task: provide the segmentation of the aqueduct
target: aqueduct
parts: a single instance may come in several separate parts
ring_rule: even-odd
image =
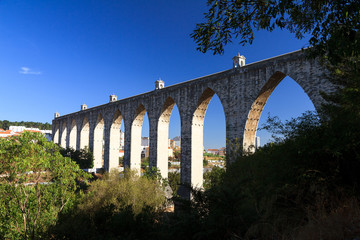
[[[306,58],[304,53],[300,50],[294,52],[253,63],[245,65],[245,57],[240,55],[233,57],[233,68],[228,70],[170,86],[164,88],[162,82],[157,81],[156,90],[121,100],[117,100],[115,95],[110,95],[110,102],[102,105],[87,109],[85,105],[81,105],[81,111],[61,116],[57,112],[53,121],[53,141],[64,147],[72,147],[79,150],[87,145],[94,154],[95,160],[94,164],[96,168],[104,167],[106,171],[118,166],[120,130],[120,126],[123,119],[125,131],[124,164],[132,169],[140,170],[140,151],[142,123],[146,111],[149,118],[150,143],[149,150],[149,165],[159,169],[163,177],[167,178],[168,170],[168,160],[167,153],[170,116],[175,103],[178,107],[181,121],[181,183],[201,188],[203,180],[203,129],[204,119],[208,104],[215,93],[218,95],[224,109],[226,125],[227,155],[230,156],[231,144],[241,139],[244,149],[254,144],[258,121],[265,104],[272,92],[285,76],[289,76],[299,84],[310,98],[317,110],[324,101],[320,95],[320,91],[327,92],[332,91],[332,86],[324,77],[325,70],[316,60]],[[234,159],[228,157],[229,163]],[[183,192],[182,196],[190,194]]]

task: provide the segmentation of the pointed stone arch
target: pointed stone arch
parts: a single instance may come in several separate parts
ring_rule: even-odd
[[[90,128],[90,124],[88,118],[85,116],[82,122],[80,133],[80,149],[84,149],[85,147],[89,147],[89,140]]]
[[[131,127],[130,158],[130,169],[138,171],[140,174],[141,162],[141,139],[142,127],[144,118],[146,111],[144,105],[140,104],[136,110],[134,116]]]
[[[209,87],[204,90],[199,99],[192,117],[191,136],[191,182],[192,186],[202,188],[203,180],[203,130],[205,114],[212,97],[217,93]],[[223,106],[221,102],[222,108]]]
[[[101,113],[99,113],[95,124],[94,133],[93,151],[94,159],[94,168],[102,168],[104,164],[103,159],[103,154],[104,136],[104,132],[105,124],[104,119]]]
[[[258,124],[262,113],[267,101],[273,92],[283,79],[288,76],[284,72],[276,71],[265,83],[260,90],[248,113],[248,116],[245,125],[243,139],[243,148],[245,152],[251,153],[255,151],[255,140]],[[301,82],[295,81],[297,80],[289,76],[292,81],[296,82],[297,85],[303,89],[305,93],[316,108],[319,104],[315,104],[314,99],[312,99],[313,96],[302,86]]]
[[[69,134],[69,147],[75,149],[76,149],[77,133],[77,127],[75,119],[73,119],[71,123]]]

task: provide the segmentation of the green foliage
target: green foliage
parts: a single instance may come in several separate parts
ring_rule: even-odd
[[[33,122],[26,122],[22,121],[18,122],[13,122],[6,120],[1,121],[0,119],[0,128],[7,130],[11,126],[24,126],[28,128],[38,128],[42,130],[52,130],[52,126],[51,124],[46,122],[47,123]]]
[[[156,226],[156,222],[158,218],[158,212],[165,202],[165,197],[161,186],[158,180],[146,177],[139,177],[133,172],[127,170],[122,178],[118,171],[113,171],[105,176],[105,180],[98,180],[92,183],[87,194],[83,198],[78,206],[71,214],[63,215],[57,225],[53,232],[58,238],[81,239],[113,239],[117,238],[134,239],[139,239],[151,236],[153,230]]]
[[[177,195],[178,190],[180,183],[180,173],[176,172],[169,172],[168,175],[168,181],[169,185],[171,188],[173,192],[173,195]]]
[[[149,159],[147,156],[145,159],[144,157],[141,161],[141,168],[146,171],[147,169],[148,171],[149,165]]]
[[[79,187],[78,183],[87,179],[89,175],[80,170],[78,166],[71,159],[62,157],[59,151],[59,147],[52,142],[48,142],[42,134],[26,132],[19,136],[0,139],[0,228],[0,237],[7,239],[36,239],[46,236],[49,227],[56,222],[58,214],[68,209],[76,198],[75,194]]]
[[[360,159],[357,151],[360,147],[360,130],[349,134],[346,124],[341,128],[330,121],[320,121],[318,117],[312,113],[308,113],[297,119],[282,123],[272,119],[267,128],[286,137],[278,138],[276,142],[266,145],[253,154],[240,156],[236,162],[227,167],[226,173],[218,174],[214,184],[207,186],[208,176],[204,176],[206,192],[193,191],[194,200],[190,205],[190,210],[184,213],[183,219],[178,219],[181,226],[187,229],[193,229],[183,221],[188,221],[190,225],[198,224],[199,230],[194,230],[191,234],[200,239],[292,239],[309,234],[311,228],[311,236],[319,236],[323,230],[333,232],[332,228],[340,230],[333,236],[343,236],[339,239],[352,239],[358,236],[359,232],[355,226],[360,222],[360,197],[359,193],[360,179],[358,172],[360,168]],[[351,230],[343,230],[343,225],[352,225]],[[350,203],[355,211],[347,210]],[[326,225],[330,221],[334,226],[330,227]],[[344,218],[348,221],[343,223]]]
[[[203,165],[204,167],[208,165],[208,160],[204,159],[203,160]]]
[[[339,39],[347,39],[352,43],[351,48],[358,47],[355,51],[359,50],[359,42],[353,42],[355,38],[359,39],[358,33],[360,18],[359,14],[360,8],[360,4],[356,1],[347,0],[345,1],[326,1],[314,0],[294,1],[288,0],[284,1],[242,0],[208,0],[209,11],[205,14],[205,19],[204,23],[197,24],[196,28],[191,36],[198,45],[197,49],[203,52],[211,51],[215,54],[219,54],[223,53],[225,45],[232,42],[232,38],[239,38],[242,45],[253,42],[254,38],[254,32],[257,30],[273,31],[275,28],[286,29],[295,34],[296,38],[301,39],[307,34],[312,35],[309,42],[311,46],[317,46],[319,51],[318,56],[321,56],[320,52],[328,52],[330,48],[340,46]]]
[[[124,164],[124,157],[119,157],[119,166],[123,166]]]
[[[218,185],[222,182],[223,175],[225,174],[225,170],[226,169],[215,166],[211,170],[204,173],[204,181],[203,185],[205,189],[208,189],[213,188]]]
[[[60,152],[64,157],[68,157],[72,160],[78,164],[81,169],[86,169],[91,168],[94,166],[93,161],[94,163],[94,158],[92,153],[88,147],[86,145],[85,148],[80,150],[74,150],[72,147],[64,149],[62,148],[61,147]]]

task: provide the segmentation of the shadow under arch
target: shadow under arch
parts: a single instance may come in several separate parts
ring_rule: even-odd
[[[277,71],[271,76],[261,89],[256,99],[253,103],[249,111],[245,126],[243,138],[243,148],[244,152],[251,153],[255,152],[255,139],[257,131],[258,124],[262,113],[265,106],[269,98],[273,92],[282,81],[285,77],[289,77],[290,80],[295,82],[297,86],[299,86],[310,100],[315,107],[314,103],[309,95],[299,83],[295,80],[289,76],[279,71]]]
[[[204,148],[203,141],[203,130],[205,114],[209,104],[214,95],[216,94],[215,91],[208,87],[203,92],[198,101],[197,106],[193,114],[192,119],[191,144],[191,185],[198,188],[202,187],[203,181],[203,152]],[[220,100],[223,111],[224,109],[222,102]],[[225,115],[224,110],[223,113]]]
[[[169,132],[169,128],[170,118],[175,105],[176,104],[172,97],[168,97],[165,101],[161,110],[160,116],[158,120],[157,135],[157,166],[156,166],[160,171],[162,177],[164,178],[168,178],[168,160]]]
[[[96,121],[94,132],[93,148],[94,164],[94,168],[102,168],[104,163],[103,162],[103,151],[104,127],[104,119],[101,113],[99,113],[99,114]]]
[[[66,123],[65,121],[62,125],[61,135],[60,144],[61,147],[66,148],[67,138],[67,128]]]
[[[82,123],[80,134],[80,149],[84,149],[85,147],[89,147],[89,140],[90,126],[88,118],[85,116]]]
[[[71,126],[69,136],[69,147],[75,149],[76,149],[76,145],[77,133],[77,128],[75,119],[73,119],[71,123]]]
[[[141,138],[142,128],[144,117],[146,113],[146,109],[145,109],[144,105],[140,104],[136,110],[134,116],[131,127],[131,131],[130,150],[130,169],[137,171],[139,174],[141,170]]]
[[[109,171],[113,168],[117,168],[119,165],[119,153],[121,142],[121,138],[123,133],[121,131],[121,125],[123,118],[122,113],[118,110],[117,109],[113,116],[110,128],[109,145],[109,163],[107,167]]]

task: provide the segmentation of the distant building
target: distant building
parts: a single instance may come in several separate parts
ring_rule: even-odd
[[[169,157],[173,158],[174,156],[174,150],[172,148],[168,147],[168,157]]]
[[[176,146],[180,147],[181,145],[181,137],[179,136],[177,136],[172,139],[175,143],[175,147]]]
[[[260,137],[256,136],[255,139],[255,149],[261,148],[260,147]]]
[[[7,137],[19,135],[25,131],[34,132],[38,132],[44,134],[48,141],[52,141],[52,130],[41,130],[37,128],[27,128],[24,126],[11,126],[10,125],[9,130],[6,130],[0,129],[0,137]]]
[[[225,156],[226,154],[226,149],[227,148],[223,147],[219,149],[218,154],[220,156]]]
[[[124,150],[124,149],[125,141],[124,143],[125,136],[124,132],[120,130],[120,149],[123,150]]]
[[[141,146],[144,147],[148,147],[149,145],[149,137],[142,137],[141,140]]]
[[[123,157],[124,155],[124,150],[121,150],[120,148],[119,153],[119,157]]]
[[[207,152],[208,153],[216,155],[219,155],[219,150],[217,149],[208,149]]]

